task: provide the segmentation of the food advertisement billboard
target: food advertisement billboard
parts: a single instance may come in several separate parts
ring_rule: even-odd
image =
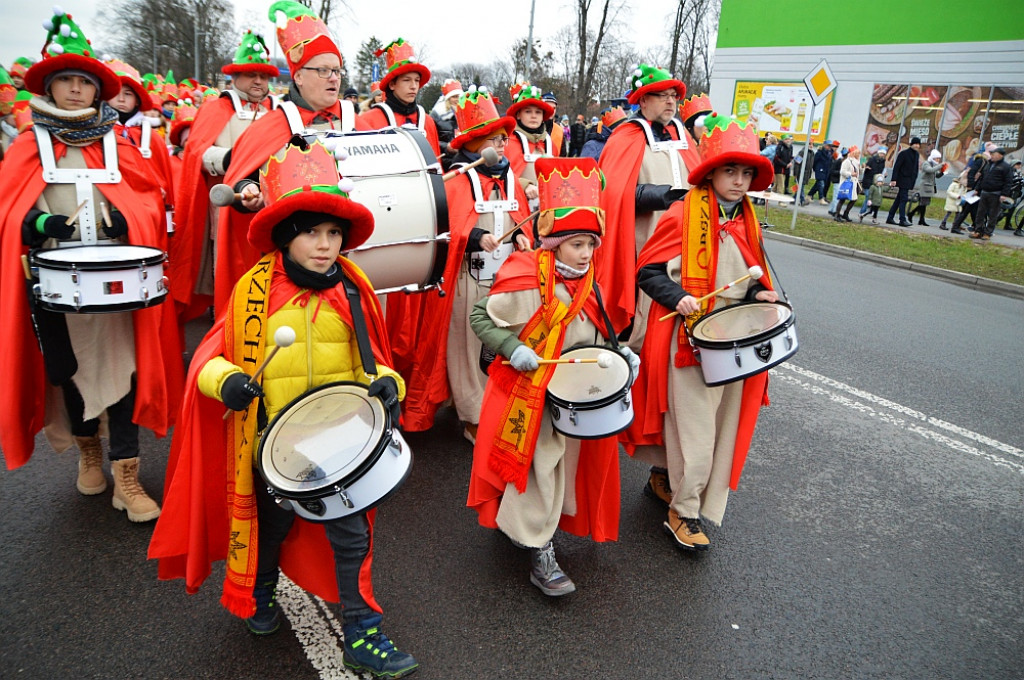
[[[733,101],[733,116],[754,126],[761,135],[770,132],[777,136],[788,133],[793,135],[796,142],[804,142],[810,134],[812,141],[819,143],[825,141],[835,92],[830,93],[821,105],[814,108],[812,117],[812,102],[804,83],[780,83],[737,81]]]

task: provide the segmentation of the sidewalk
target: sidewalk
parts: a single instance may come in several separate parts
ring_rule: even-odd
[[[781,204],[770,200],[768,207],[768,218],[774,227],[764,230],[765,238],[792,243],[842,257],[850,257],[894,268],[904,269],[974,289],[1024,300],[1024,285],[1018,285],[899,259],[817,241],[791,235],[789,228],[792,220],[792,204]],[[957,235],[938,229],[939,220],[929,219],[929,227],[914,225],[910,227],[901,227],[884,224],[887,209],[879,212],[879,225],[870,225],[870,216],[866,220],[866,225],[903,232],[913,232],[948,238],[970,240],[966,235]],[[1024,248],[1024,237],[1015,237],[1012,230],[1003,230],[1001,226],[994,233],[991,242],[976,242],[979,249],[993,243],[1018,248]],[[814,201],[808,205],[800,208],[800,215],[811,215],[831,220],[827,207]],[[765,216],[765,206],[755,206],[756,215],[763,220]],[[857,217],[859,208],[855,206],[850,214],[854,224],[861,224]]]

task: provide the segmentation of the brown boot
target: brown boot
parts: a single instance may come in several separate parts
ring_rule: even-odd
[[[103,457],[102,443],[98,434],[91,437],[74,437],[80,451],[78,466],[77,488],[82,495],[96,495],[104,492],[107,487],[107,481],[102,469]]]
[[[671,503],[672,497],[672,493],[666,472],[661,469],[652,468],[650,472],[650,476],[647,484],[644,488],[644,494],[651,498],[663,502],[666,506]]]
[[[680,549],[703,551],[709,549],[710,541],[702,530],[700,518],[688,518],[680,517],[674,509],[669,509],[667,521],[663,525],[665,529],[674,539]]]
[[[112,461],[111,465],[114,479],[113,507],[118,510],[126,510],[129,520],[133,522],[146,522],[156,519],[160,513],[160,508],[145,492],[138,479],[139,461],[138,457]]]

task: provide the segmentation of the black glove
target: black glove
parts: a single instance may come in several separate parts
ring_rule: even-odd
[[[40,222],[39,217],[46,213],[36,213],[36,218],[31,226],[38,233],[45,237],[49,237],[64,240],[71,238],[75,231],[75,226],[66,224],[68,217],[65,215],[47,215],[44,220]]]
[[[660,185],[637,183],[635,193],[635,213],[647,213],[662,210],[667,210],[675,200],[681,199],[685,194],[687,190],[683,189],[674,189],[669,185]]]
[[[221,387],[221,397],[224,404],[231,410],[240,411],[247,409],[252,400],[263,396],[263,392],[260,386],[249,382],[249,376],[241,371],[227,377]]]
[[[389,411],[393,425],[397,426],[401,415],[401,411],[398,398],[398,385],[394,378],[390,376],[386,376],[373,381],[368,388],[368,395],[371,397],[376,397],[381,400],[385,408]]]
[[[128,234],[128,227],[126,219],[122,213],[118,211],[111,211],[110,216],[111,225],[109,227],[104,224],[102,229],[109,239],[115,239]]]

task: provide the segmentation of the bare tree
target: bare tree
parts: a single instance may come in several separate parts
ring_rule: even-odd
[[[345,6],[344,2],[340,0],[319,0],[318,4],[318,8],[314,8],[314,0],[296,0],[301,4],[315,11],[325,24],[329,24],[332,12],[341,6]]]
[[[594,8],[594,0],[573,0],[576,19],[573,41],[575,54],[568,57],[573,61],[574,68],[566,68],[566,76],[571,74],[569,97],[569,108],[576,111],[585,111],[593,98],[595,77],[601,62],[602,46],[609,34],[610,30],[627,0],[603,0]]]
[[[711,55],[711,40],[717,29],[721,0],[679,0],[672,25],[669,66],[669,71],[685,82],[690,90],[695,92],[706,91],[709,83]]]

